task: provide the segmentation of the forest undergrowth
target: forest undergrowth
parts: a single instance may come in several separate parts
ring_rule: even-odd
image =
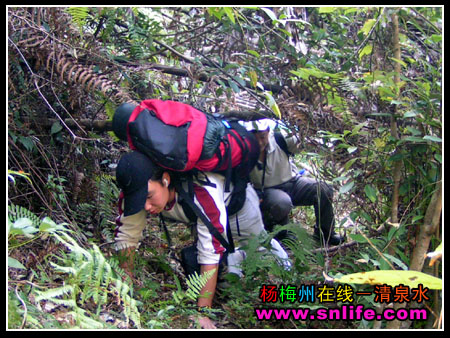
[[[172,242],[171,247],[157,219],[149,218],[144,240],[137,250],[134,281],[119,266],[122,259],[113,248],[119,190],[114,179],[117,162],[130,148],[111,132],[111,119],[118,104],[154,98],[184,102],[204,111],[245,120],[269,118],[300,140],[302,151],[294,160],[309,176],[333,186],[336,230],[347,238],[340,247],[325,247],[312,238],[315,220],[313,207],[296,207],[291,214],[290,223],[261,238],[254,238],[244,247],[248,258],[243,265],[244,277],[238,280],[232,275],[222,276],[213,308],[207,313],[220,329],[442,329],[442,230],[443,137],[442,126],[442,7],[419,7],[8,7],[8,128],[7,277],[8,329],[177,329],[198,328],[196,298],[209,276],[186,278],[179,262],[179,251],[193,241],[190,229],[180,224],[167,224]],[[371,296],[355,296],[354,303],[380,312],[388,308],[425,308],[429,317],[424,321],[258,320],[254,310],[269,306],[262,299],[263,285],[304,289],[313,284],[316,290],[336,287],[354,274],[374,272],[388,271],[375,282],[347,283],[355,291],[373,291],[375,284],[388,284],[397,271],[410,273],[407,279],[430,284],[429,301],[418,304],[380,303]],[[297,240],[283,241],[293,263],[290,271],[283,270],[269,252],[258,250],[281,230],[293,231]],[[269,305],[274,308],[342,308],[343,300],[305,303],[280,300]]]

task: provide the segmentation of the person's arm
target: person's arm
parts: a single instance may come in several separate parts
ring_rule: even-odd
[[[212,301],[214,297],[215,292],[217,283],[218,270],[219,264],[204,264],[200,266],[201,274],[215,269],[215,272],[202,289],[198,300],[198,304],[197,304],[199,308],[206,307],[210,308],[212,305]]]
[[[211,308],[217,284],[218,270],[219,264],[209,264],[207,265],[201,265],[200,268],[202,274],[208,271],[215,270],[213,275],[202,289],[197,304],[199,308]],[[203,329],[216,329],[216,327],[211,319],[205,316],[199,316],[198,321],[200,325]]]
[[[198,219],[197,228],[198,239],[197,243],[198,255],[198,261],[202,273],[215,269],[215,272],[202,289],[197,304],[199,308],[211,308],[216,289],[218,273],[219,261],[225,250],[217,239],[213,237],[204,223]],[[222,235],[226,235],[227,215],[224,199],[223,182],[215,179],[214,175],[209,176],[213,185],[204,185],[194,184],[194,188],[195,202],[212,224]],[[212,329],[216,328],[213,322],[207,316],[199,316],[198,320],[202,328]]]
[[[136,214],[128,216],[124,216],[121,208],[119,208],[119,215],[116,220],[117,228],[115,234],[115,248],[119,255],[119,265],[130,277],[134,281],[135,281],[133,273],[134,267],[135,250],[139,245],[143,235],[142,234],[146,224],[146,218],[147,214],[145,210],[142,210]],[[121,204],[122,200],[118,202]]]
[[[288,151],[292,154],[296,154],[300,152],[301,148],[300,149],[301,143],[297,136],[292,134],[288,135],[284,134],[286,133],[281,133],[283,136],[286,142]]]
[[[127,247],[127,248],[120,250],[119,251],[119,265],[124,271],[131,279],[133,281],[135,281],[134,272],[133,274],[134,269],[134,265],[135,253],[136,247]]]

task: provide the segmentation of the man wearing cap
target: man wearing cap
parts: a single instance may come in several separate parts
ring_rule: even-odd
[[[120,215],[116,221],[118,226],[115,238],[116,249],[121,251],[127,258],[121,266],[132,276],[134,253],[142,238],[146,222],[147,212],[153,215],[161,214],[165,217],[178,221],[188,223],[189,219],[181,203],[181,197],[177,189],[177,173],[167,171],[154,164],[147,156],[137,151],[132,151],[121,158],[116,169],[116,176],[117,182],[122,191],[119,203],[119,211]],[[232,192],[225,192],[225,177],[219,174],[199,172],[197,177],[193,181],[194,202],[204,213],[213,225],[220,233],[225,234],[228,221],[231,231],[236,238],[247,239],[252,235],[257,235],[264,231],[262,219],[258,206],[259,201],[255,191],[249,183],[246,192],[246,200],[242,208],[234,215],[227,215],[226,208]],[[197,243],[198,257],[201,273],[211,270],[216,269],[215,273],[202,290],[198,303],[199,308],[211,307],[216,287],[219,261],[225,250],[199,218],[196,225],[198,237]],[[228,261],[229,271],[240,275],[239,263],[245,258],[245,253],[241,250],[228,254]],[[290,264],[287,254],[277,241],[272,239],[272,251],[278,258],[280,263],[289,270]],[[204,328],[216,328],[209,318],[200,316],[199,323]]]
[[[316,222],[314,230],[315,237],[326,244],[335,245],[342,243],[345,239],[334,232],[334,216],[332,202],[332,188],[325,183],[299,175],[297,168],[289,158],[289,154],[299,153],[298,140],[294,137],[286,137],[280,133],[276,134],[270,127],[271,120],[267,119],[262,120],[246,122],[245,127],[250,131],[254,132],[260,146],[260,156],[257,164],[250,174],[250,179],[256,189],[262,197],[261,208],[266,229],[271,231],[276,224],[284,225],[288,223],[290,211],[295,206],[304,206],[313,205],[315,210]]]

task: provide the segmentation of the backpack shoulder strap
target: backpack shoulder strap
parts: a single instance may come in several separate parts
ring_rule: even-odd
[[[190,206],[189,202],[184,198],[182,197],[180,193],[179,194],[179,198],[178,202],[181,206],[185,215],[189,219],[190,223],[194,223],[196,222],[198,218],[197,216]],[[188,199],[191,199],[190,195]]]
[[[206,216],[194,202],[193,198],[186,192],[180,184],[176,184],[175,187],[180,196],[189,207],[196,216],[205,224],[209,231],[220,243],[226,250],[226,251],[230,253],[234,252],[234,246],[233,241],[229,238],[230,242],[227,242],[225,239],[212,224]],[[229,224],[227,224],[227,237],[232,234],[229,230]]]
[[[288,147],[285,139],[281,132],[274,132],[274,135],[276,142],[281,149],[285,152],[288,157],[292,155],[292,154],[288,149]]]
[[[171,237],[166,225],[164,216],[160,215],[159,227],[161,231],[161,228],[163,228],[166,238],[166,239],[168,243],[168,247],[171,248],[172,246],[172,244]]]

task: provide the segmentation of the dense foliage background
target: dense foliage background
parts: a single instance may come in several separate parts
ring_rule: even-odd
[[[279,120],[282,127],[287,126],[303,142],[303,151],[295,160],[308,166],[311,175],[334,185],[338,231],[348,234],[348,242],[338,250],[314,247],[309,236],[314,221],[312,210],[296,209],[289,227],[298,234],[299,243],[287,243],[296,268],[288,275],[254,249],[260,244],[256,239],[247,248],[254,257],[246,267],[244,280],[220,292],[213,316],[219,328],[400,328],[400,322],[257,322],[252,310],[259,305],[258,288],[267,281],[288,284],[323,283],[323,272],[332,276],[379,269],[410,269],[441,277],[439,260],[429,267],[424,255],[435,250],[441,242],[442,145],[442,7],[385,8],[305,7],[242,8],[228,7],[189,8],[39,7],[8,7],[8,328],[185,328],[197,325],[187,319],[196,311],[175,253],[190,239],[186,226],[169,227],[175,242],[170,249],[155,220],[151,220],[137,263],[137,285],[124,278],[111,244],[115,227],[117,189],[114,176],[115,164],[128,147],[112,135],[110,123],[115,107],[122,102],[154,98],[180,100],[203,110],[248,120],[266,116]],[[429,322],[401,323],[401,327],[439,328],[441,320],[441,292],[436,290],[427,306],[431,314]],[[381,309],[384,305],[374,304],[371,297],[360,297],[356,302]]]

